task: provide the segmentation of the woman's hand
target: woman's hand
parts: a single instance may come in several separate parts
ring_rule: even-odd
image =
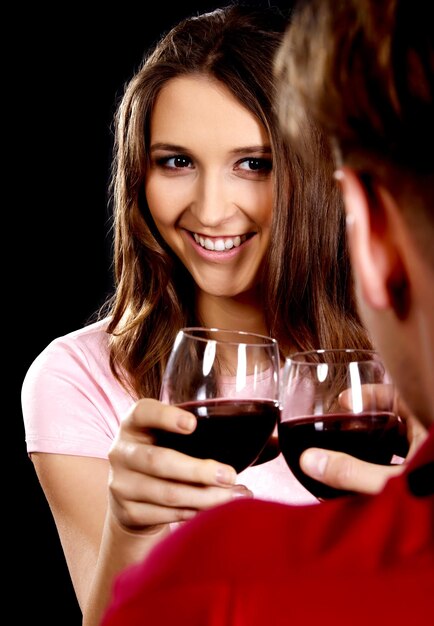
[[[110,470],[109,483],[109,500],[112,513],[124,529],[135,532],[156,532],[163,525],[190,519],[197,511],[211,507],[237,497],[252,496],[251,492],[243,486],[235,485],[236,473],[232,467],[210,459],[204,460],[191,457],[174,450],[155,446],[154,429],[160,429],[189,435],[196,427],[196,418],[191,414],[175,406],[166,405],[154,399],[142,399],[137,402],[123,421],[109,453]]]

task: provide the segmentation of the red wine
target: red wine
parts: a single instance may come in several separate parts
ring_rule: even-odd
[[[381,465],[389,465],[393,456],[403,449],[402,440],[404,436],[402,422],[395,414],[386,412],[365,412],[356,415],[352,414],[332,414],[301,417],[279,423],[278,427],[279,445],[287,464],[300,483],[319,499],[327,499],[352,493],[330,487],[306,475],[300,468],[299,459],[303,451],[311,447],[323,448],[347,453],[362,460]]]
[[[197,419],[197,427],[192,433],[187,435],[159,430],[155,430],[156,445],[174,449],[194,457],[203,459],[211,458],[234,467],[238,473],[251,465],[258,457],[266,445],[278,421],[280,413],[278,403],[268,400],[257,400],[219,399],[182,403],[180,407],[194,414]]]

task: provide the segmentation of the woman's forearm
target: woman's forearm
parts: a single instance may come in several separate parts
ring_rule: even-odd
[[[164,525],[145,534],[143,532],[137,533],[121,528],[108,511],[104,527],[99,554],[92,583],[83,611],[83,626],[99,626],[102,616],[111,597],[112,586],[118,573],[126,567],[143,559],[156,544],[166,535],[170,532],[170,525]]]

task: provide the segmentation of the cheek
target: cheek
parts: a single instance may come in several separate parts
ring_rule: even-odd
[[[179,218],[184,206],[181,189],[177,186],[171,184],[171,181],[163,180],[159,177],[151,174],[148,179],[145,185],[145,192],[148,205],[151,214],[157,226],[162,225],[172,225]]]
[[[240,206],[244,207],[245,211],[249,213],[251,219],[263,228],[271,228],[273,209],[273,195],[271,185],[267,184],[257,184],[255,185],[251,185],[245,189],[240,199]]]

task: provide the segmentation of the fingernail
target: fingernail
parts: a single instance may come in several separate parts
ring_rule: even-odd
[[[303,470],[311,476],[320,478],[324,475],[326,468],[328,460],[328,455],[322,451],[318,451],[308,450],[303,453],[301,460],[301,465]]]
[[[253,493],[245,487],[240,485],[237,485],[231,490],[233,499],[245,498],[249,498],[253,497]]]
[[[225,485],[232,485],[235,481],[237,476],[235,470],[228,467],[218,467],[216,474],[216,479],[218,483]]]
[[[181,429],[190,432],[194,429],[196,422],[196,418],[192,416],[185,414],[180,414],[177,418],[177,426]]]

